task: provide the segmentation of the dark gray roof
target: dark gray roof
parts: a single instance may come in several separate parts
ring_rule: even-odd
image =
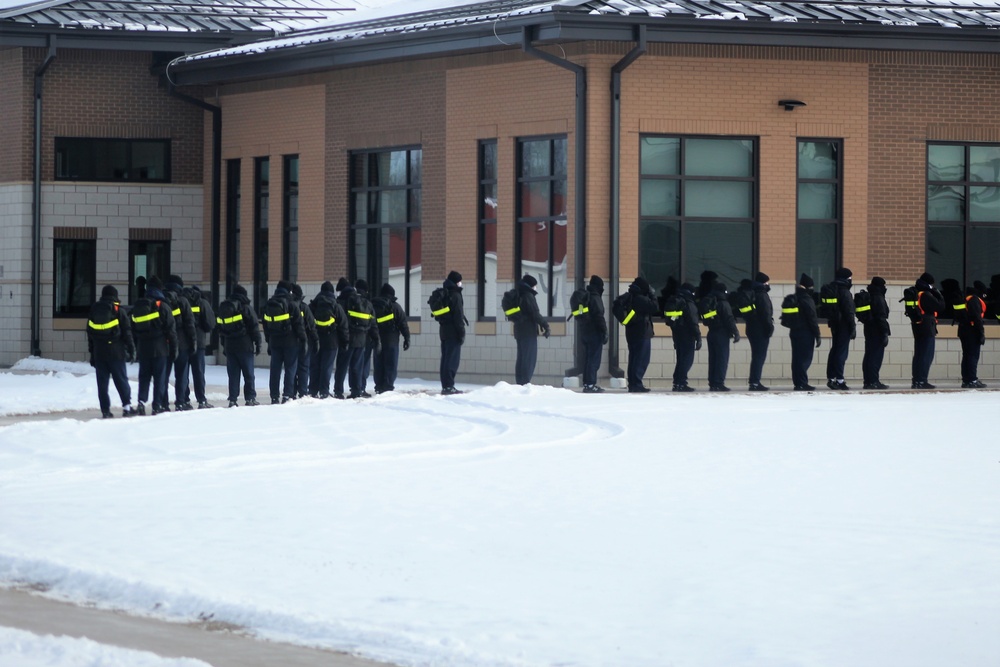
[[[115,42],[115,35],[127,34],[134,44],[135,33],[142,33],[160,42],[167,34],[172,42],[183,43],[187,36],[196,39],[209,37],[216,46],[264,38],[325,23],[333,16],[354,9],[347,3],[324,0],[47,0],[0,11],[0,33],[3,43],[18,46],[37,44],[39,35],[56,34],[69,39],[59,41],[62,45],[79,44],[78,38],[84,35],[90,48],[104,48]]]
[[[354,20],[349,16],[267,40],[190,57],[177,63],[177,70],[224,67],[222,60],[252,67],[241,75],[284,73],[391,59],[521,45],[521,37],[528,33],[536,44],[589,40],[634,41],[637,27],[642,26],[650,42],[708,43],[985,52],[1000,53],[1000,7],[994,1],[972,0],[851,1],[653,0],[501,0],[460,5],[393,16],[384,15],[368,20]],[[280,58],[299,61],[280,65],[274,61]]]

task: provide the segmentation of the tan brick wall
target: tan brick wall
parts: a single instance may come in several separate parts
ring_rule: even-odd
[[[268,280],[275,282],[280,279],[282,270],[283,156],[297,154],[299,158],[299,282],[322,281],[326,232],[324,221],[324,200],[328,193],[325,172],[327,168],[323,147],[326,130],[324,122],[325,89],[321,85],[231,94],[210,101],[223,107],[221,239],[220,248],[223,263],[226,244],[225,160],[241,159],[241,192],[240,281],[250,289],[253,267],[254,158],[268,157],[270,162],[269,235]],[[206,197],[206,220],[210,218],[210,198]],[[206,152],[210,151],[210,142],[206,142]]]
[[[31,144],[33,140],[31,118],[31,79],[26,75],[22,48],[0,49],[0,99],[0,155],[4,156],[0,163],[0,182],[26,181],[32,178]]]

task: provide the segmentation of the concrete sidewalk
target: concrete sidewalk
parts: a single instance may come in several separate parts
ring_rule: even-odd
[[[217,667],[392,667],[388,665],[332,651],[312,649],[253,639],[239,633],[237,629],[211,623],[179,624],[82,607],[51,600],[23,591],[0,588],[0,625],[29,631],[39,635],[83,637],[100,643],[150,652],[166,658],[195,658]]]

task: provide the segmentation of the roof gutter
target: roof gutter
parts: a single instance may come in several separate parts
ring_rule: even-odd
[[[56,37],[50,35],[47,40],[48,52],[44,60],[35,71],[34,78],[34,134],[32,220],[32,249],[31,340],[31,356],[41,356],[40,341],[40,313],[41,225],[41,159],[43,78],[49,66],[56,56]]]
[[[574,285],[583,287],[585,280],[587,219],[586,212],[587,154],[587,108],[586,95],[587,91],[586,68],[538,49],[531,44],[534,31],[533,26],[525,26],[522,30],[522,47],[524,52],[535,57],[568,70],[575,74],[575,117],[574,208],[576,217],[574,247]],[[583,347],[581,337],[575,335],[574,356],[574,366],[563,373],[567,377],[581,375],[583,366]]]
[[[173,83],[168,80],[168,90],[170,95],[196,106],[212,114],[212,158],[211,165],[212,177],[211,200],[211,275],[210,279],[211,301],[214,310],[218,310],[219,301],[221,230],[221,174],[222,152],[222,107],[210,104],[202,100],[177,91]],[[207,352],[212,354],[218,343],[218,330],[213,328],[211,341]]]
[[[611,198],[610,221],[609,266],[610,295],[612,299],[619,294],[620,262],[620,214],[621,166],[621,76],[623,71],[646,52],[646,26],[641,24],[635,27],[635,47],[611,68],[611,133],[610,137],[611,173],[610,194]],[[609,322],[609,372],[611,377],[622,378],[625,374],[620,365],[620,331],[613,318],[610,307],[607,311]]]

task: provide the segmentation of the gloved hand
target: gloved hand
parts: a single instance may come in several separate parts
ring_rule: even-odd
[[[269,343],[266,348],[267,355],[270,356],[271,356],[271,349]]]
[[[740,333],[736,332],[733,337],[733,341],[734,343],[738,343],[741,339]]]
[[[700,351],[702,348],[702,340],[698,339],[695,344],[695,351]]]
[[[259,356],[261,352],[261,343],[257,342],[254,347],[254,354],[255,356]]]
[[[888,334],[882,337],[882,347],[884,348],[888,346],[889,338]]]
[[[407,338],[403,343],[402,350],[406,351],[410,348],[410,342]]]
[[[176,344],[170,344],[168,354],[168,358],[171,363],[176,360],[178,352]]]
[[[819,348],[821,344],[821,338],[819,337],[816,338],[815,347],[818,348]]]
[[[850,340],[855,340],[856,338],[856,330],[851,332]]]
[[[603,338],[602,343],[603,345],[607,345],[609,341],[609,337],[606,333]]]
[[[545,327],[543,331],[543,337],[547,339],[550,337],[550,327]]]
[[[376,356],[381,354],[382,348],[381,344],[378,345],[377,345],[373,348],[373,352]]]
[[[134,363],[136,359],[136,353],[134,349],[126,350],[126,363]]]
[[[985,335],[983,334],[981,334],[979,338],[979,345],[982,346],[985,344]]]
[[[96,362],[93,356],[91,355],[89,360],[90,366],[96,368]]]

